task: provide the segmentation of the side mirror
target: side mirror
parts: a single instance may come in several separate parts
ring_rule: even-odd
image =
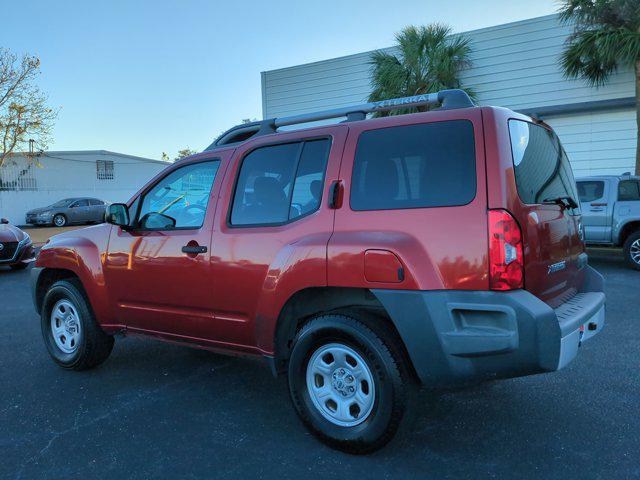
[[[9,221],[5,218],[1,218],[0,220],[0,224],[9,224]]]
[[[125,227],[129,226],[130,221],[128,208],[126,204],[118,203],[114,203],[106,207],[105,214],[105,222],[111,224],[116,225],[121,227]]]

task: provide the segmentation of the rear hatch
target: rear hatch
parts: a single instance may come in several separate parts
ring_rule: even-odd
[[[521,205],[512,212],[522,229],[524,244],[524,288],[555,308],[576,294],[582,283],[587,259],[582,235],[581,215],[575,181],[568,158],[557,137],[551,129],[545,126],[515,119],[509,119],[509,130],[515,175],[515,182]]]

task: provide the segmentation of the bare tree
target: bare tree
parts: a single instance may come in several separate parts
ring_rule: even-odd
[[[26,55],[21,57],[4,48],[0,48],[0,168],[4,164],[7,157],[14,151],[25,148],[29,140],[33,140],[34,150],[45,150],[50,140],[51,131],[57,112],[47,106],[47,96],[35,85],[35,80],[40,71],[40,61],[38,57]]]

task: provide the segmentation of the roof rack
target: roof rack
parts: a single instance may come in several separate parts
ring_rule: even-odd
[[[475,106],[465,91],[460,89],[452,89],[439,92],[372,102],[305,114],[270,119],[238,125],[231,128],[218,137],[205,151],[212,150],[218,147],[240,143],[255,136],[273,133],[280,127],[306,123],[333,118],[346,117],[346,121],[364,120],[367,114],[421,106],[436,105],[440,104],[440,110],[466,108]]]

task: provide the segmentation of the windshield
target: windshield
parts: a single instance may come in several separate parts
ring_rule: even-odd
[[[539,125],[519,120],[509,120],[509,126],[517,190],[522,201],[527,204],[538,204],[557,199],[569,197],[579,204],[575,181],[568,158],[557,137],[552,131]]]
[[[73,200],[74,199],[63,199],[49,206],[53,208],[65,207],[69,205]]]

